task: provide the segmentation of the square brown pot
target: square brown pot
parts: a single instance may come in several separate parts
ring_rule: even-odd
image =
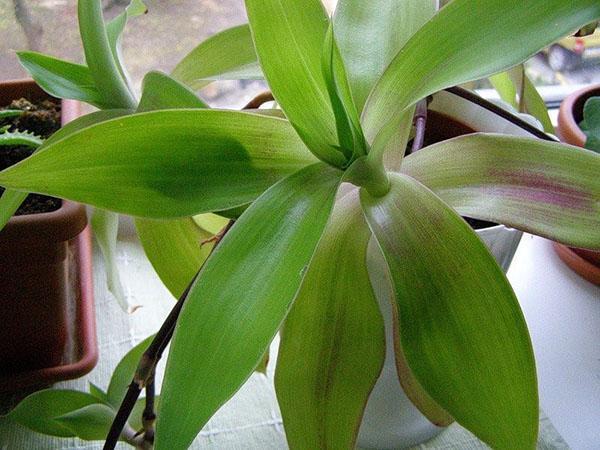
[[[2,313],[0,332],[0,391],[41,383],[49,383],[82,375],[92,369],[97,360],[97,352],[91,283],[90,235],[84,205],[62,200],[61,208],[53,212],[14,216],[0,233],[0,306]],[[0,106],[8,106],[13,99],[25,98],[34,102],[50,98],[33,80],[0,82]],[[61,110],[63,125],[79,115],[78,102],[63,100]]]

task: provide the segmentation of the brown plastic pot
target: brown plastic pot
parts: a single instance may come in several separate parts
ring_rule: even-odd
[[[2,311],[2,323],[0,327],[0,391],[12,390],[34,384],[46,384],[83,375],[93,368],[97,360],[97,350],[91,284],[91,264],[90,237],[84,205],[62,200],[61,208],[52,212],[13,217],[0,233],[0,307]],[[0,82],[0,106],[7,106],[12,100],[23,98],[34,101],[52,98],[31,80]],[[79,104],[73,101],[62,101],[61,120],[63,124],[79,116]]]
[[[583,118],[583,108],[587,100],[591,97],[596,96],[600,96],[600,86],[596,85],[576,92],[567,97],[562,103],[559,111],[557,132],[562,141],[569,144],[580,147],[584,147],[587,138],[578,125]],[[559,257],[574,271],[587,280],[597,285],[600,285],[600,252],[591,250],[567,247],[561,244],[555,243],[554,247]]]

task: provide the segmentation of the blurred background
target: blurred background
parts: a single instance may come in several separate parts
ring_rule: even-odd
[[[126,30],[123,43],[125,60],[134,82],[138,88],[144,73],[153,69],[169,72],[183,56],[203,40],[223,29],[246,22],[243,0],[145,0],[150,12],[144,17],[134,19]],[[65,59],[84,62],[78,34],[76,11],[76,0],[0,0],[0,80],[26,77],[26,73],[20,66],[14,54],[15,50],[27,49],[48,53]],[[541,89],[542,94],[550,106],[555,106],[568,93],[585,84],[600,83],[600,29],[594,35],[583,38],[565,38],[537,55],[527,63],[528,74]],[[215,106],[241,107],[256,93],[265,88],[259,81],[223,81],[207,87],[203,92],[203,97]],[[106,19],[114,18],[130,0],[103,0]],[[322,0],[331,11],[337,0]],[[475,88],[490,88],[485,82],[471,86]],[[493,96],[492,91],[487,91],[487,95]]]

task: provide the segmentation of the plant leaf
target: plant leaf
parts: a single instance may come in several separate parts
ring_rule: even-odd
[[[22,114],[23,114],[23,110],[17,109],[18,110],[10,109],[1,109],[0,112],[0,120],[9,119],[9,118],[18,117]]]
[[[553,134],[555,133],[555,129],[550,118],[545,102],[536,88],[528,76],[523,72],[522,84],[524,82],[523,91],[523,98],[524,112],[531,115],[537,119],[542,123],[545,132]]]
[[[105,105],[102,95],[98,90],[87,66],[81,65],[58,59],[39,53],[28,51],[16,52],[20,62],[42,89],[54,97],[78,100],[88,103],[102,109]]]
[[[585,147],[590,150],[600,153],[600,97],[592,97],[585,102],[584,109],[584,119],[580,125],[581,128],[587,136]]]
[[[366,266],[366,252],[371,233],[362,214],[357,192],[353,191],[337,202],[331,218],[324,232],[283,329],[276,369],[275,382],[278,401],[281,409],[288,443],[292,449],[350,449],[355,447],[355,441],[368,397],[379,376],[385,356],[385,340],[383,320],[373,293]]]
[[[3,229],[28,196],[28,192],[24,192],[9,190],[5,190],[0,198],[0,231]]]
[[[74,133],[0,174],[0,185],[11,188],[34,191],[87,203],[101,208],[138,216],[158,217],[180,217],[232,208],[252,201],[278,180],[315,161],[288,122],[281,119],[233,111],[205,110],[166,110],[132,115],[103,122]]]
[[[88,387],[89,393],[95,397],[100,401],[104,403],[109,403],[107,395],[102,389],[95,384],[91,382],[88,382]]]
[[[491,446],[498,449],[534,449],[538,430],[538,412],[537,383],[533,351],[522,312],[506,278],[486,247],[461,217],[413,178],[391,173],[391,190],[385,197],[373,198],[365,190],[361,191],[361,200],[367,220],[386,258],[395,287],[402,347],[410,367],[416,378],[433,399],[462,425]]]
[[[45,140],[42,144],[36,151],[42,150],[46,147],[83,128],[99,122],[129,114],[133,111],[126,110],[105,110],[88,114],[66,124],[49,138]],[[29,193],[7,189],[0,198],[0,230],[2,230],[26,198]]]
[[[185,449],[215,411],[236,392],[256,368],[290,308],[307,266],[329,217],[342,172],[318,162],[283,180],[265,192],[237,221],[204,266],[189,295],[178,321],[172,343],[161,393],[161,412],[157,424],[156,449]]]
[[[123,74],[122,70],[114,56],[103,17],[101,0],[78,1],[78,16],[80,33],[89,72],[99,93],[102,95],[104,108],[122,108],[133,109],[137,104],[129,88],[126,78]]]
[[[519,112],[531,115],[540,121],[547,133],[555,133],[545,102],[529,78],[526,74],[524,65],[521,64],[508,71],[489,77],[490,82],[499,93],[502,100],[508,103]]]
[[[229,219],[220,215],[211,213],[198,215],[193,217],[193,221],[201,228],[207,232],[211,235],[215,235],[221,231],[228,223]],[[238,215],[236,218],[240,216]]]
[[[123,109],[108,109],[93,112],[82,116],[74,120],[63,126],[51,136],[39,147],[37,151],[40,151],[51,145],[52,145],[74,133],[96,124],[120,117],[121,117],[135,113],[133,110]]]
[[[142,96],[138,108],[138,112],[150,111],[161,109],[188,108],[208,108],[208,106],[192,91],[184,85],[165,74],[160,72],[153,71],[148,73],[144,78],[142,88]]]
[[[75,436],[74,432],[63,424],[55,420],[59,416],[75,411],[89,405],[96,404],[100,402],[97,398],[90,394],[82,392],[70,390],[47,389],[33,393],[20,402],[6,417],[33,431],[49,435],[61,437],[70,437]]]
[[[347,159],[360,157],[367,154],[366,142],[362,133],[359,116],[353,99],[342,58],[334,38],[333,25],[330,24],[325,40],[322,69],[333,110],[336,123],[337,135],[340,149]]]
[[[435,402],[423,388],[410,369],[400,342],[398,315],[396,303],[396,296],[390,271],[384,256],[376,240],[372,236],[367,251],[367,266],[370,280],[375,294],[379,301],[386,328],[391,327],[393,335],[393,344],[392,349],[386,349],[386,358],[392,357],[395,364],[399,382],[402,387],[403,392],[430,422],[438,426],[447,426],[454,422],[453,418]],[[392,355],[388,355],[391,350]]]
[[[121,282],[120,277],[117,260],[117,240],[119,221],[119,215],[116,213],[96,208],[93,213],[91,220],[94,235],[102,253],[106,271],[108,289],[113,295],[124,312],[132,312],[137,307],[130,305]]]
[[[325,10],[319,0],[306,0],[302,2],[294,0],[246,0],[246,8],[258,57],[265,76],[276,100],[311,151],[322,160],[339,167],[344,163],[343,154],[336,149],[337,143],[335,120],[321,66],[322,51],[329,23]]]
[[[113,373],[107,391],[107,396],[108,402],[118,409],[126,393],[128,387],[132,380],[141,358],[144,353],[152,341],[155,335],[151,335],[131,349],[121,360],[118,364]]]
[[[375,1],[353,0],[339,0],[333,20],[335,27],[335,36],[344,61],[354,99],[359,112],[361,112],[370,91],[392,60],[412,35],[436,13],[436,0],[381,0]]]
[[[490,82],[494,88],[498,93],[503,101],[507,103],[516,110],[518,110],[517,94],[517,90],[512,80],[508,71],[493,75],[488,78]]]
[[[73,435],[85,440],[104,440],[116,415],[116,411],[112,408],[104,404],[99,403],[86,406],[82,408],[57,417],[53,420],[71,431]]]
[[[459,214],[500,223],[575,246],[600,248],[600,156],[588,151],[556,143],[501,135],[475,134],[441,142],[405,158],[401,171],[420,181],[456,210]]]
[[[170,75],[177,80],[195,90],[202,88],[213,80],[242,79],[262,79],[263,75],[258,62],[249,26],[244,24],[223,31],[209,38],[200,44],[181,60]]]
[[[161,280],[176,299],[183,293],[209,255],[213,246],[212,242],[201,246],[202,241],[211,238],[212,234],[198,227],[192,218],[185,218],[173,220],[157,220],[136,218],[135,222],[138,235],[148,258]]]
[[[17,131],[4,131],[0,130],[0,147],[7,146],[24,146],[36,148],[40,146],[43,142],[43,139],[39,137],[34,134],[29,132],[16,130]]]
[[[577,0],[569,2],[562,0],[536,0],[529,2],[517,0],[454,0],[442,9],[412,37],[393,60],[373,89],[363,112],[363,122],[366,138],[372,143],[378,133],[398,126],[401,115],[404,110],[421,99],[444,88],[489,76],[520,63],[544,47],[584,24],[600,17],[600,3],[595,0]]]

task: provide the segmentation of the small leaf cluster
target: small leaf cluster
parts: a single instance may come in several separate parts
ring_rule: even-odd
[[[583,120],[579,125],[580,127],[587,137],[585,148],[589,149],[598,153],[600,153],[600,97],[592,97],[585,102],[583,113]]]
[[[116,367],[106,392],[90,382],[88,392],[59,389],[47,389],[33,393],[20,402],[6,417],[11,420],[35,432],[58,437],[78,437],[84,440],[104,440],[134,374],[141,356],[148,346],[153,336],[150,336],[132,349],[123,357]],[[122,435],[122,440],[127,441],[133,445],[133,437],[137,431],[141,429],[141,411],[143,407],[144,399],[139,399],[126,432]]]

